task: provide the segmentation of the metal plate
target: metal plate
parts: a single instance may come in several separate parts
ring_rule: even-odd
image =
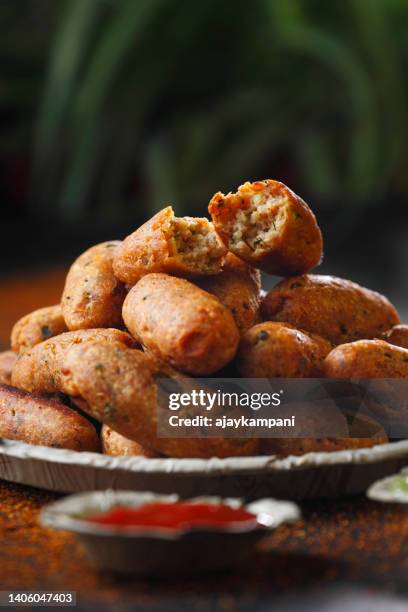
[[[296,500],[318,498],[330,498],[364,493],[375,480],[395,473],[408,463],[408,440],[381,445],[371,448],[323,453],[309,453],[302,456],[293,456],[282,459],[264,456],[220,459],[173,459],[169,458],[149,459],[142,457],[110,457],[99,454],[56,449],[0,439],[0,478],[10,481],[58,492],[74,492],[111,489],[121,489],[162,493],[177,493],[183,497],[192,497],[200,495],[213,495],[242,497],[248,500],[271,496],[276,498]]]

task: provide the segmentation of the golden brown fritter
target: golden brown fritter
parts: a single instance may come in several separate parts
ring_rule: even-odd
[[[377,340],[362,340],[350,343],[339,345],[328,354],[323,364],[323,372],[326,377],[331,378],[408,378],[408,350],[403,348],[392,345],[385,341],[376,339]]]
[[[102,453],[111,456],[139,456],[149,458],[157,458],[162,456],[153,450],[142,446],[142,445],[121,435],[106,425],[102,425],[101,435]]]
[[[223,259],[227,251],[214,230],[213,225],[205,218],[183,217],[179,218],[175,217],[172,207],[168,206],[159,212],[152,218],[125,239],[118,249],[114,259],[114,269],[116,277],[132,287],[143,275],[155,272],[163,272],[184,277],[208,275],[216,274],[220,272]]]
[[[396,325],[390,329],[390,330],[383,334],[382,339],[394,345],[404,348],[408,349],[408,325],[400,324],[402,325]]]
[[[11,380],[12,372],[17,359],[17,355],[12,351],[5,351],[0,353],[0,383],[11,385]]]
[[[180,370],[197,375],[211,374],[222,368],[234,358],[238,345],[239,333],[231,313],[218,299],[186,280],[158,273],[144,276],[130,291],[125,301],[123,309],[123,318],[130,333],[158,357]]]
[[[221,273],[217,275],[207,277],[196,281],[201,288],[217,297],[223,305],[229,309],[241,334],[258,322],[261,297],[260,293],[261,287],[261,281],[260,272],[231,253],[228,253],[225,260]]]
[[[256,454],[259,442],[253,438],[248,440],[215,438],[162,438],[157,436],[157,413],[158,391],[156,380],[172,373],[174,380],[189,381],[152,356],[135,349],[130,349],[119,343],[89,343],[73,346],[66,355],[63,368],[66,376],[72,381],[81,397],[85,399],[90,415],[127,438],[138,442],[143,446],[165,455],[173,457],[219,457],[249,455]]]
[[[62,314],[61,306],[59,304],[53,306],[45,307],[34,311],[24,316],[14,325],[11,335],[11,347],[13,351],[20,352],[30,348],[43,341],[68,331],[65,321]]]
[[[288,323],[307,332],[316,333],[336,345],[361,339],[377,337],[400,321],[398,313],[392,304],[383,296],[378,293],[362,287],[351,281],[331,276],[317,275],[305,275],[287,279],[277,284],[262,301],[261,310],[263,319]]]
[[[20,354],[13,369],[12,382],[14,386],[27,391],[48,394],[63,392],[69,395],[77,395],[76,390],[67,377],[61,378],[61,372],[64,355],[71,346],[92,340],[107,342],[119,341],[129,346],[133,345],[134,341],[127,333],[114,329],[91,329],[72,332],[67,332],[43,342]]]
[[[92,247],[78,257],[69,270],[66,280],[61,302],[63,315],[68,329],[75,330],[104,327],[123,327],[121,312],[126,293],[125,285],[116,279],[113,272],[112,263],[114,255],[120,244],[120,241],[109,241]]]
[[[260,440],[260,449],[262,454],[283,456],[294,455],[301,455],[311,452],[332,452],[349,449],[367,448],[388,442],[388,438],[382,426],[377,420],[365,415],[354,415],[352,421],[348,421],[345,414],[330,401],[328,405],[323,402],[313,403],[300,401],[291,404],[292,411],[296,416],[296,424],[292,434],[298,437],[269,438]]]
[[[319,264],[322,257],[323,242],[321,233],[314,214],[303,200],[282,183],[274,180],[265,180],[251,183],[247,182],[240,186],[237,192],[225,195],[219,192],[214,195],[209,205],[209,211],[217,232],[228,249],[240,258],[270,274],[288,276],[307,272]]]
[[[288,324],[273,322],[263,322],[249,329],[242,337],[237,358],[237,367],[241,375],[246,378],[311,378],[320,376],[323,360],[332,348],[329,342],[316,336],[311,336],[304,332],[300,331]]]
[[[82,451],[98,452],[100,447],[99,439],[93,426],[88,420],[58,400],[28,393],[6,385],[0,385],[0,437],[21,441],[31,444]]]

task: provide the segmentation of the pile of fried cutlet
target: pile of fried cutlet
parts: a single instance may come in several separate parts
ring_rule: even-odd
[[[349,280],[310,273],[321,262],[324,242],[314,214],[304,201],[280,181],[268,180],[244,183],[235,193],[215,194],[208,205],[211,218],[177,217],[169,205],[124,239],[95,245],[78,257],[69,270],[60,303],[31,313],[16,322],[11,335],[11,350],[0,354],[0,437],[71,450],[151,457],[220,457],[264,454],[287,455],[316,450],[328,451],[387,442],[386,434],[376,438],[312,439],[160,438],[157,434],[157,379],[161,376],[183,380],[234,372],[234,376],[248,378],[408,378],[408,326],[401,325],[400,316],[387,298]],[[284,278],[266,294],[261,289],[261,272]]]

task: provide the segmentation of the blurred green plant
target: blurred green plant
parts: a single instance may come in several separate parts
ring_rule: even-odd
[[[283,154],[295,170],[308,196],[338,208],[349,204],[370,205],[390,192],[408,194],[405,166],[408,138],[407,107],[407,73],[408,3],[404,0],[347,0],[338,3],[325,0],[236,0],[193,2],[182,0],[68,0],[54,4],[62,5],[52,43],[36,133],[32,207],[76,221],[95,211],[105,222],[158,209],[167,202],[173,202],[179,210],[202,210],[214,190],[230,190],[247,178],[276,177],[276,160]]]
[[[0,4],[0,112],[1,116],[0,155],[5,156],[14,154],[20,151],[31,142],[31,122],[26,118],[35,116],[44,80],[44,62],[47,52],[49,33],[55,20],[55,12],[56,4],[51,0],[45,0],[37,5],[32,1],[24,1],[24,11],[21,4],[13,0],[3,0]]]

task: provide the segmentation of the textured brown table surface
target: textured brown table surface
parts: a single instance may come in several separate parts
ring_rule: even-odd
[[[356,611],[355,597],[378,603],[385,598],[384,610],[392,610],[390,602],[403,601],[401,610],[408,609],[405,597],[408,572],[408,513],[403,506],[377,504],[362,498],[344,500],[309,502],[303,505],[303,519],[294,525],[281,527],[264,542],[263,549],[249,565],[237,571],[198,578],[167,581],[131,579],[97,574],[89,564],[83,551],[72,534],[40,528],[37,521],[40,507],[57,497],[53,494],[0,481],[0,589],[77,590],[78,608],[87,609],[145,610],[271,610],[320,610],[318,602],[341,597],[343,602],[350,601],[340,609]]]

